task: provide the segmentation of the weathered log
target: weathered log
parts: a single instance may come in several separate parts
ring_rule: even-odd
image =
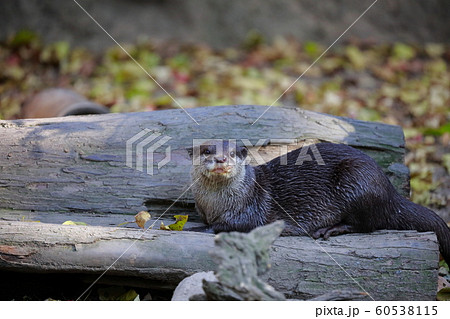
[[[100,274],[124,253],[122,257],[105,274],[140,278],[155,287],[174,288],[184,278],[197,272],[214,270],[213,258],[209,252],[214,249],[214,235],[190,232],[173,232],[154,230],[146,232],[120,228],[89,226],[66,226],[40,223],[0,221],[0,269],[13,271]],[[434,300],[436,292],[438,249],[437,240],[433,233],[419,233],[412,231],[379,231],[371,234],[352,234],[334,237],[327,241],[315,241],[307,237],[282,237],[277,239],[271,247],[270,256],[272,267],[262,278],[277,290],[285,294],[287,298],[309,299],[333,290],[353,288],[365,290],[374,300]]]
[[[189,113],[200,125],[191,120],[182,110],[170,110],[141,113],[118,114],[10,121],[0,121],[0,217],[13,220],[25,217],[46,222],[57,222],[55,215],[77,213],[79,219],[90,218],[92,214],[112,213],[119,214],[135,214],[141,210],[150,210],[153,214],[164,212],[170,205],[175,203],[166,215],[193,212],[193,200],[190,192],[183,193],[190,184],[189,170],[192,163],[185,148],[192,145],[192,139],[224,138],[241,140],[246,138],[254,145],[262,138],[266,143],[259,151],[265,161],[277,156],[282,152],[297,147],[293,140],[313,139],[347,144],[360,149],[374,158],[389,176],[399,191],[407,196],[409,182],[408,171],[403,162],[405,152],[403,135],[401,127],[354,120],[306,111],[296,108],[273,107],[258,121],[253,125],[254,120],[267,108],[263,106],[222,106],[188,109]],[[154,175],[136,169],[138,160],[145,164],[151,157],[149,138],[153,132],[171,138],[164,145],[156,149],[153,155],[154,164],[147,167],[147,172],[153,169]],[[140,142],[141,156],[131,148],[127,164],[127,144],[135,136],[134,147]],[[166,155],[167,146],[170,146],[171,160],[164,166],[157,168]],[[287,146],[281,150],[275,143]],[[105,226],[111,223],[105,218]],[[142,132],[141,138],[135,135]]]

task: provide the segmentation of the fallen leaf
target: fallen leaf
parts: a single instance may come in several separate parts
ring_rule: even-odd
[[[40,38],[35,32],[25,29],[24,30],[18,31],[14,36],[10,38],[9,43],[11,46],[16,47],[27,45],[40,40]]]
[[[174,218],[176,219],[175,223],[171,224],[167,226],[162,222],[161,221],[160,230],[165,230],[182,231],[184,226],[188,219],[188,215],[175,215]]]
[[[135,221],[138,226],[144,230],[145,224],[151,217],[151,215],[146,211],[142,211],[135,215]]]
[[[309,41],[303,45],[303,48],[305,52],[309,57],[313,58],[317,58],[323,50],[319,44],[315,42]]]
[[[188,215],[175,215],[176,221],[175,223],[168,226],[171,230],[180,231],[182,231],[184,226],[188,219]]]
[[[83,222],[66,221],[65,221],[62,225],[81,225],[86,226],[89,225]]]
[[[450,287],[446,287],[441,289],[440,289],[437,294],[436,299],[439,301],[450,301]]]
[[[398,43],[394,45],[393,50],[393,54],[394,58],[396,58],[400,60],[409,60],[413,58],[416,54],[414,48],[408,45],[402,43]]]
[[[345,50],[346,55],[350,62],[353,67],[358,70],[362,70],[365,66],[366,61],[365,54],[359,50],[359,48],[355,46],[351,45],[352,46],[347,46]]]
[[[170,230],[170,229],[167,225],[166,227],[162,221],[161,220],[160,230]]]

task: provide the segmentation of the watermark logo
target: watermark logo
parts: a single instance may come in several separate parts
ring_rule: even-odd
[[[255,165],[263,165],[268,161],[261,155],[265,152],[260,151],[261,148],[269,146],[277,148],[280,159],[280,165],[288,165],[287,153],[289,153],[289,147],[299,145],[300,147],[296,155],[295,165],[299,166],[304,164],[304,162],[316,162],[317,165],[326,165],[314,141],[306,140],[301,141],[296,139],[275,139],[260,139],[254,144],[248,139],[241,139],[240,142],[248,150],[248,157]],[[215,146],[214,151],[214,155],[221,156],[226,152],[237,151],[230,148],[232,145],[236,146],[236,140],[234,139],[223,140],[217,139],[210,140],[206,139],[193,139],[193,146],[190,151],[194,166],[201,164],[200,155],[200,147],[203,145],[211,145]],[[228,149],[223,149],[221,145],[228,145]]]
[[[310,145],[305,145],[302,147],[298,157],[295,164],[297,165],[301,165],[306,161],[316,161],[318,165],[325,165],[325,163],[316,145],[317,144],[308,144]],[[308,154],[308,153],[310,149],[312,154]]]
[[[193,139],[193,147],[188,149],[191,157],[193,161],[194,166],[202,164],[200,159],[201,155],[201,146],[212,146],[211,150],[213,151],[215,157],[221,157],[226,156],[227,153],[236,152],[236,149],[233,147],[237,144],[235,139],[229,139],[225,140],[221,139]]]
[[[144,129],[126,141],[126,166],[148,174],[153,176],[154,172],[155,156],[155,151],[161,147],[172,138],[161,134],[148,129]],[[167,146],[165,149],[163,158],[157,162],[157,168],[160,169],[171,161],[171,147]]]
[[[171,147],[167,144],[164,149],[160,149],[172,138],[149,129],[144,129],[126,141],[126,166],[132,168],[150,175],[154,175],[156,167],[159,170],[171,161]],[[241,139],[239,144],[243,145],[246,149],[247,163],[252,162],[252,165],[263,165],[269,160],[262,155],[261,148],[269,146],[278,148],[278,155],[280,158],[280,165],[288,165],[287,154],[289,151],[288,146],[292,147],[299,144],[298,139],[260,139],[253,144],[249,139]],[[238,142],[234,139],[228,140],[213,139],[193,139],[193,147],[185,149],[190,153],[194,165],[201,165],[201,160],[200,147],[206,144],[215,146],[214,153],[216,157],[226,153],[236,152],[236,149],[231,149]],[[311,161],[317,163],[317,165],[326,165],[315,143],[308,143],[307,140],[302,142],[299,152],[295,154],[296,158],[295,165],[301,165],[305,162]],[[228,145],[228,149],[222,149],[221,144]],[[226,141],[228,143],[222,144]]]

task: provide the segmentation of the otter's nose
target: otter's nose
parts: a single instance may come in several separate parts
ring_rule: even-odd
[[[218,163],[225,163],[227,161],[227,157],[225,156],[217,156],[219,157],[215,157],[215,161]]]

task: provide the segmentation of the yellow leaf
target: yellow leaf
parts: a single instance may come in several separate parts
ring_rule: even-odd
[[[188,219],[188,215],[175,215],[174,218],[176,218],[176,222],[175,223],[168,226],[170,229],[171,230],[178,231],[182,231],[184,226]]]
[[[65,221],[62,225],[82,225],[86,226],[89,225],[83,222],[66,221]]]
[[[151,217],[151,215],[146,211],[142,211],[135,215],[135,221],[138,226],[144,230],[145,224]]]

